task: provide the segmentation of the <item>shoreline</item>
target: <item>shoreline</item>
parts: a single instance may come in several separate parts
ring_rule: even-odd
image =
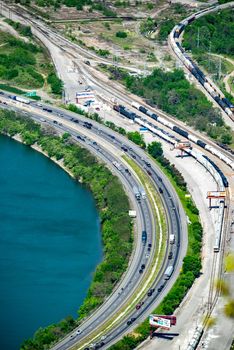
[[[62,159],[58,161],[55,157],[49,157],[49,156],[44,150],[43,152],[42,148],[36,143],[30,146],[29,147],[33,149],[42,154],[51,160],[55,163],[71,176],[74,180],[75,178],[71,171],[68,170],[64,164]],[[14,140],[19,142],[27,146],[23,141],[20,135],[21,134],[17,134],[13,136],[8,135],[10,134],[4,134]],[[80,181],[77,182],[81,183]]]

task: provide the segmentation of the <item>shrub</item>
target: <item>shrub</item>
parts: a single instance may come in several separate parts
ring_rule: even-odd
[[[121,38],[127,38],[127,33],[123,31],[119,31],[117,32],[116,33],[116,37]]]

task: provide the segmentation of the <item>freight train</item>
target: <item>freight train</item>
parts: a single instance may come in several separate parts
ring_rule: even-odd
[[[218,10],[221,6],[215,6],[201,11],[187,18],[180,23],[174,27],[169,36],[169,42],[173,51],[174,51],[177,56],[191,73],[199,82],[205,89],[210,95],[219,105],[225,112],[229,116],[232,121],[234,121],[234,106],[224,95],[211,80],[207,77],[205,75],[201,70],[192,60],[182,47],[180,44],[179,39],[186,26],[193,22],[196,19],[207,13]]]
[[[117,111],[122,115],[133,121],[138,124],[142,127],[145,127],[151,132],[162,138],[168,142],[174,145],[180,141],[175,136],[153,124],[148,121],[130,110],[121,105],[116,105],[112,108]],[[189,149],[185,151],[196,159],[211,175],[215,180],[220,191],[224,191],[225,188],[228,188],[229,184],[227,179],[221,170],[212,160],[197,149]],[[214,154],[215,149],[208,145],[206,145],[203,141],[199,140],[192,135],[188,134],[185,130],[179,128],[164,118],[158,116],[150,111],[148,111],[146,107],[140,105],[132,101],[132,106],[149,116],[163,124],[167,126],[181,135],[181,136],[186,137],[200,146],[208,150]],[[219,204],[219,209],[217,225],[215,227],[215,235],[214,252],[219,252],[221,240],[222,230],[223,217],[224,213],[224,204],[221,200]],[[208,149],[205,146],[209,146]],[[140,199],[140,192],[139,197]]]
[[[133,101],[131,106],[143,113],[165,126],[177,133],[183,137],[188,139],[196,144],[201,147],[205,149],[223,161],[234,170],[234,161],[229,158],[221,152],[214,147],[205,143],[205,142],[199,139],[182,128],[175,125],[171,122],[164,118],[149,110],[145,107]],[[128,109],[121,105],[115,105],[113,108],[121,114],[128,118],[137,122],[141,121],[141,126],[149,127],[149,123],[134,112]],[[164,134],[166,138],[165,131],[161,129],[161,133],[165,133]],[[153,124],[152,127],[156,127]],[[180,141],[177,138],[176,141]]]

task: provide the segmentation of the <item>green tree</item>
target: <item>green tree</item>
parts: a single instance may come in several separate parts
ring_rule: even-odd
[[[160,142],[152,142],[150,145],[149,143],[147,149],[149,153],[152,157],[156,159],[157,158],[163,155],[163,153],[162,146]]]
[[[127,33],[123,31],[120,31],[116,32],[115,36],[116,34],[116,37],[121,38],[127,38]]]
[[[190,271],[193,273],[195,277],[198,277],[200,274],[201,266],[201,262],[199,256],[191,256],[189,255],[185,257],[183,261],[184,262],[183,267],[183,271],[185,274]]]
[[[61,79],[59,79],[55,73],[50,73],[47,78],[47,82],[51,85],[51,90],[54,94],[61,95],[63,88],[63,83]]]
[[[129,139],[141,147],[144,148],[146,147],[146,145],[144,141],[143,134],[142,136],[139,132],[135,131],[137,132],[128,132],[127,135],[128,139]]]

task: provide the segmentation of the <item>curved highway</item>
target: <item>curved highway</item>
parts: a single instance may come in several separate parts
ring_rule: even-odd
[[[67,131],[80,142],[103,160],[112,166],[115,159],[119,164],[123,162],[116,156],[121,150],[124,144],[128,149],[127,154],[142,168],[149,173],[156,187],[160,187],[163,192],[161,195],[167,214],[167,218],[169,225],[169,233],[176,234],[176,244],[173,245],[173,259],[168,261],[166,258],[164,265],[159,277],[151,287],[154,289],[152,297],[147,295],[143,298],[144,304],[139,310],[134,309],[126,318],[117,324],[116,328],[112,329],[106,334],[106,338],[103,345],[103,349],[113,343],[134,325],[148,315],[154,304],[159,303],[177,276],[182,263],[182,259],[186,252],[187,241],[186,226],[186,219],[176,194],[169,182],[147,155],[139,148],[124,137],[97,123],[92,120],[92,127],[89,131],[84,125],[86,118],[58,108],[47,106],[53,112],[47,113],[43,112],[44,105],[39,105],[35,102],[31,102],[28,112],[35,119],[40,122],[42,118],[52,125],[64,132]],[[73,345],[80,342],[93,332],[94,329],[105,323],[107,318],[115,314],[120,308],[130,297],[144,275],[139,273],[142,264],[150,266],[150,260],[147,254],[148,250],[148,244],[145,246],[142,245],[140,236],[138,235],[135,255],[126,274],[116,290],[98,310],[90,318],[80,325],[79,330],[80,334],[74,332],[53,348],[56,349],[68,349]],[[150,241],[155,245],[154,234],[155,225],[152,221],[152,214],[149,208],[149,204],[147,200],[142,200],[137,205],[138,213],[142,211],[141,218],[142,218],[140,227],[148,232]],[[138,181],[126,171],[126,165],[122,163],[122,170],[117,171],[131,198],[133,201],[132,188]],[[170,280],[166,282],[163,273],[168,265],[174,265],[174,274]],[[1,105],[1,107],[8,107],[13,101],[5,94],[8,105]],[[22,108],[22,105],[11,104],[11,108],[18,110]],[[110,152],[106,149],[110,148]]]

